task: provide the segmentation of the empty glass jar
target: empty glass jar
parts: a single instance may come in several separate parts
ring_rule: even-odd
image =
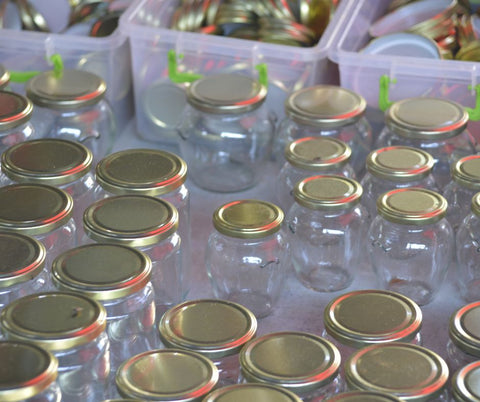
[[[420,305],[428,304],[440,289],[452,258],[454,243],[453,229],[445,218],[447,207],[446,199],[438,193],[430,190],[419,188],[395,189],[381,195],[377,202],[377,215],[370,226],[368,237],[368,249],[372,266],[376,275],[379,287],[401,293],[409,297]]]
[[[65,69],[59,73],[53,70],[40,73],[29,80],[26,85],[26,95],[35,105],[32,122],[40,137],[60,138],[80,142],[92,151],[95,163],[110,151],[116,132],[115,117],[109,104],[104,97],[107,89],[105,81],[95,74],[86,71]]]
[[[291,258],[296,275],[303,285],[311,289],[322,292],[338,291],[347,287],[351,284],[358,269],[362,248],[362,240],[366,231],[364,223],[366,216],[366,210],[359,204],[362,194],[362,188],[359,183],[352,179],[341,176],[313,176],[296,183],[293,194],[296,202],[290,209],[286,218],[287,225],[289,230],[287,240],[289,244]]]
[[[300,138],[316,136],[335,138],[349,145],[352,151],[350,162],[358,177],[362,177],[364,171],[365,159],[372,146],[372,134],[370,125],[364,116],[366,105],[365,99],[359,95],[345,88],[329,85],[319,85],[294,91],[285,101],[285,110],[286,116],[280,123],[277,129],[274,147],[274,154],[277,160],[284,162],[283,154],[286,145],[292,141]]]
[[[187,99],[188,103],[179,132],[180,136],[179,144],[182,157],[186,160],[192,181],[203,189],[220,192],[232,192],[247,189],[258,183],[262,177],[267,163],[271,156],[271,150],[274,132],[274,124],[264,104],[268,89],[259,82],[249,77],[236,74],[217,74],[202,78],[192,83],[187,90]]]
[[[258,319],[271,313],[280,295],[290,263],[288,252],[288,245],[282,226],[284,215],[281,209],[275,205],[265,201],[255,200],[238,200],[223,205],[216,209],[213,216],[214,231],[210,234],[205,254],[205,263],[208,276],[212,285],[215,297],[233,301],[245,306],[254,313]]]

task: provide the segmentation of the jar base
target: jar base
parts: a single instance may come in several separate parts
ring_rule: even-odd
[[[429,303],[433,299],[434,295],[434,291],[426,282],[418,281],[406,280],[402,278],[394,277],[387,283],[385,289],[399,293],[400,293],[410,298],[420,305],[424,305]]]
[[[305,272],[305,266],[294,262],[295,270],[297,277],[304,286],[318,292],[335,292],[347,288],[352,283],[353,279],[352,275],[344,268],[338,265],[318,266],[314,267],[307,272]]]

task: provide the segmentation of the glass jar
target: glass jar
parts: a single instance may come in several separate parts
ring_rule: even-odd
[[[109,342],[105,331],[106,323],[106,311],[101,304],[90,298],[78,294],[59,292],[43,292],[23,297],[7,305],[0,315],[1,330],[6,340],[23,341],[29,341],[51,352],[58,360],[58,381],[62,394],[63,400],[71,402],[97,402],[105,398],[108,377],[110,369],[109,362]]]
[[[245,306],[259,318],[265,317],[271,313],[282,291],[287,270],[291,264],[288,258],[288,245],[282,226],[284,215],[281,209],[275,205],[265,201],[255,200],[238,200],[223,205],[216,209],[213,215],[213,225],[215,229],[209,236],[205,254],[205,265],[215,296],[219,298],[233,301]]]
[[[464,366],[472,362],[480,359],[480,331],[478,325],[478,321],[480,317],[480,301],[475,301],[456,310],[450,317],[449,330],[449,338],[447,342],[447,361],[452,373]]]
[[[116,380],[117,390],[122,397],[135,398],[152,401],[188,402],[200,402],[216,386],[218,379],[218,371],[215,365],[207,358],[199,354],[190,351],[178,349],[164,349],[148,351],[132,357],[123,363],[117,371]]]
[[[106,330],[110,343],[110,370],[113,375],[122,362],[132,356],[159,346],[155,323],[155,308],[153,288],[150,280],[152,267],[150,258],[142,252],[127,246],[104,244],[90,244],[69,250],[57,257],[53,263],[51,271],[54,285],[58,290],[79,293],[97,300],[104,306],[107,314],[107,323]]]
[[[97,201],[87,208],[84,215],[85,243],[92,242],[127,245],[144,252],[149,256],[152,262],[152,268],[151,281],[154,289],[156,310],[156,314],[159,318],[166,310],[182,301],[183,276],[182,267],[181,239],[177,232],[178,224],[178,212],[172,204],[165,200],[143,195],[122,195],[107,198]]]
[[[222,387],[237,383],[239,375],[239,365],[238,354],[240,350],[250,339],[254,338],[257,328],[257,321],[254,315],[246,308],[236,303],[220,300],[201,299],[188,301],[173,307],[162,316],[159,323],[159,330],[160,338],[166,347],[184,349],[199,353],[213,361],[219,372],[218,386]]]
[[[455,231],[457,231],[463,220],[471,211],[471,204],[472,198],[476,193],[480,191],[480,155],[471,155],[462,158],[452,165],[451,171],[452,181],[444,187],[443,194],[448,203],[447,215],[447,219],[450,223]]]
[[[323,318],[324,326],[323,337],[331,341],[340,350],[342,361],[346,361],[349,356],[356,350],[369,345],[378,344],[384,344],[390,342],[408,342],[421,345],[422,341],[420,330],[422,325],[422,312],[419,306],[412,300],[398,293],[379,290],[360,290],[343,294],[331,300],[324,310]]]
[[[450,171],[450,165],[463,156],[470,155],[477,153],[477,143],[475,139],[467,130],[467,125],[469,118],[467,113],[462,106],[455,102],[445,99],[422,97],[401,100],[393,103],[385,113],[385,127],[380,134],[374,147],[378,148],[395,145],[404,145],[422,149],[431,154],[435,162],[432,173],[440,190],[451,180]]]
[[[317,85],[292,92],[288,97],[285,103],[285,117],[278,126],[274,145],[274,157],[283,164],[284,160],[283,153],[287,144],[297,139],[306,137],[319,136],[338,139],[349,145],[352,151],[350,162],[359,179],[363,176],[366,157],[372,146],[373,139],[370,125],[364,116],[366,105],[365,99],[358,94],[341,87],[329,85]]]
[[[0,186],[16,183],[31,183],[46,184],[60,188],[72,196],[73,200],[73,218],[75,223],[78,240],[82,229],[82,219],[85,208],[93,202],[94,175],[90,172],[93,158],[91,151],[83,145],[77,142],[57,139],[39,139],[21,143],[7,149],[1,156],[1,167]]]
[[[271,157],[271,150],[274,132],[274,125],[265,106],[262,107],[267,94],[267,87],[249,77],[236,74],[217,74],[202,78],[192,83],[187,89],[187,105],[182,123],[178,131],[180,136],[179,145],[181,153],[189,168],[190,176],[194,183],[203,189],[219,192],[233,192],[247,189],[257,184],[262,177],[267,163]]]
[[[355,179],[355,173],[349,162],[351,154],[351,150],[349,146],[343,142],[333,138],[323,137],[306,137],[294,141],[288,144],[285,150],[284,154],[286,161],[277,176],[275,189],[278,205],[286,212],[294,204],[293,190],[297,182],[308,177],[316,175],[339,175]]]
[[[331,402],[400,402],[402,400],[393,395],[386,393],[374,391],[351,391],[337,394],[330,398],[326,399],[326,401]]]
[[[478,385],[478,379],[480,375],[480,361],[475,361],[463,367],[454,373],[452,381],[452,391],[453,399],[458,402],[476,402],[480,401],[480,393]]]
[[[415,401],[447,401],[448,394],[446,389],[449,373],[448,366],[442,358],[432,351],[421,346],[402,342],[394,342],[386,344],[373,345],[362,348],[352,354],[345,364],[345,373],[347,385],[350,390],[380,391],[397,396],[402,400]]]
[[[191,236],[190,213],[190,193],[185,184],[187,177],[187,167],[186,162],[175,154],[163,150],[145,149],[128,149],[111,154],[102,159],[96,166],[96,179],[98,184],[95,190],[96,201],[112,195],[148,195],[163,199],[169,202],[177,209],[179,216],[178,234],[181,238],[183,283],[182,300],[187,297],[191,283],[191,261],[190,250]]]
[[[60,402],[62,398],[60,390],[56,381],[57,377],[58,361],[56,357],[46,350],[30,342],[10,341],[0,341],[0,360],[2,364],[0,367],[0,398],[2,401],[15,402]]]
[[[110,152],[116,131],[115,117],[109,103],[104,97],[107,89],[105,81],[95,74],[86,71],[65,69],[60,73],[52,70],[43,72],[30,79],[26,84],[26,95],[35,105],[32,122],[40,137],[58,138],[80,142],[92,151],[95,165],[104,155]]]
[[[3,90],[9,84],[10,80],[10,74],[3,64],[0,64],[0,90]]]
[[[282,387],[265,384],[250,384],[239,384],[222,387],[211,392],[207,396],[202,402],[219,402],[223,401],[236,402],[254,401],[271,402],[301,402],[301,399],[295,394]]]
[[[33,104],[29,99],[22,95],[10,91],[0,90],[0,154],[9,147],[16,144],[38,136],[38,132],[34,128],[31,121],[33,110]]]
[[[429,154],[421,149],[404,146],[391,146],[372,151],[367,157],[366,162],[367,171],[361,181],[364,192],[362,199],[362,203],[367,209],[369,216],[369,221],[373,220],[377,213],[376,203],[379,196],[387,191],[400,188],[417,187],[426,188],[434,191],[438,190],[432,174],[432,170],[434,163],[433,157]]]
[[[0,230],[28,235],[38,240],[44,245],[46,250],[45,264],[47,271],[51,266],[51,262],[61,253],[75,246],[76,236],[75,224],[72,218],[73,204],[72,196],[59,188],[43,184],[26,184],[16,184],[0,187]],[[51,286],[50,280],[47,286]]]
[[[45,262],[46,250],[42,243],[31,237],[16,233],[0,232],[0,311],[11,302],[21,297],[43,290],[48,282],[49,268],[45,267]]]
[[[277,332],[264,335],[248,342],[240,352],[241,382],[256,383],[264,383],[283,387],[296,394],[304,401],[316,401],[325,399],[343,390],[344,384],[339,374],[341,359],[339,350],[330,342],[316,335],[304,332]]]
[[[287,240],[289,244],[292,263],[297,277],[304,286],[319,292],[332,292],[346,288],[352,283],[363,248],[361,240],[366,232],[364,221],[367,213],[359,203],[363,190],[357,181],[340,176],[313,176],[296,183],[293,194],[296,202],[290,209],[287,215],[286,220],[289,230]]]
[[[442,284],[451,261],[454,245],[454,237],[452,228],[445,218],[447,203],[444,197],[433,191],[420,188],[406,188],[393,190],[383,194],[377,199],[377,215],[370,226],[368,237],[368,249],[372,266],[377,277],[378,287],[404,294],[420,305],[424,305],[430,302],[436,295]]]

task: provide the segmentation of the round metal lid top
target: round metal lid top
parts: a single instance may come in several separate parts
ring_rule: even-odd
[[[22,95],[7,91],[0,90],[0,130],[5,131],[16,127],[29,121],[33,112],[33,104],[29,99]]]
[[[450,319],[449,332],[450,339],[461,349],[467,353],[475,356],[480,357],[480,302],[474,302],[462,307],[452,314]]]

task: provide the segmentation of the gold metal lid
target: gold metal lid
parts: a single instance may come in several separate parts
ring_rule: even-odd
[[[419,139],[429,141],[434,141],[446,139],[456,136],[465,130],[469,119],[468,113],[461,105],[453,101],[445,99],[421,97],[423,98],[409,98],[395,102],[389,107],[385,113],[385,123],[388,128],[395,133],[400,136],[413,139]]]
[[[137,194],[153,196],[157,196],[169,193],[183,184],[187,177],[187,166],[184,160],[172,153],[163,150],[145,149],[130,149],[111,154],[102,159],[97,165],[96,170],[96,180],[105,190],[116,195],[133,194]]]
[[[480,216],[480,192],[478,192],[472,197],[471,206],[471,211],[478,216]]]
[[[466,353],[475,356],[480,357],[480,301],[468,304],[462,307],[452,314],[449,325],[449,337],[453,343]]]
[[[230,113],[244,113],[258,108],[266,98],[267,92],[266,87],[250,77],[231,73],[233,74],[217,74],[205,77],[195,81],[187,88],[187,101],[196,108],[204,112],[225,114]]]
[[[452,394],[455,401],[464,402],[480,402],[480,361],[475,361],[458,369],[455,373],[452,380]]]
[[[52,352],[67,350],[94,340],[106,329],[106,310],[100,303],[88,297],[77,293],[55,292],[43,292],[25,296],[10,303],[3,309],[0,315],[0,321],[3,333],[8,340],[30,341]]]
[[[362,186],[355,180],[341,176],[333,175],[320,175],[306,178],[296,184],[293,191],[293,195],[297,203],[309,209],[322,210],[339,210],[352,208],[360,201],[363,191]]]
[[[64,191],[58,188],[42,184],[14,184],[9,186],[0,187],[0,230],[7,230],[30,235],[38,235],[47,233],[65,224],[71,218],[73,207],[73,201],[71,196]]]
[[[284,388],[278,386],[256,383],[248,383],[244,384],[238,384],[222,387],[211,392],[202,402],[242,402],[251,401],[274,402],[301,402],[302,400],[292,392]]]
[[[0,89],[4,88],[9,83],[10,79],[10,74],[8,70],[3,66],[5,65],[0,64]]]
[[[421,188],[415,188],[410,188],[398,189],[389,191],[379,196],[376,203],[378,213],[386,219],[395,223],[411,225],[423,225],[435,223],[444,218],[447,208],[447,201],[443,196],[436,192]]]
[[[307,137],[293,141],[286,146],[284,154],[287,161],[293,166],[305,170],[323,172],[337,169],[345,165],[350,159],[352,151],[349,145],[342,141],[336,139],[325,137]]]
[[[379,178],[398,182],[419,180],[428,176],[431,172],[435,161],[430,154],[418,148],[403,146],[391,146],[374,150],[367,156],[366,163],[366,167],[371,174]]]
[[[242,373],[248,382],[258,382],[281,386],[297,393],[307,392],[316,389],[329,383],[335,378],[339,371],[341,358],[338,349],[330,342],[318,336],[303,332],[278,332],[264,335],[247,343],[240,352],[240,362]]]
[[[386,344],[373,345],[362,348],[352,354],[347,360],[345,366],[345,374],[347,385],[352,389],[386,392],[394,395],[403,400],[416,401],[425,401],[433,399],[441,394],[448,380],[449,371],[446,363],[439,355],[428,349],[420,346],[402,342],[394,342]]]
[[[359,120],[364,114],[366,107],[366,102],[364,98],[357,94],[347,89],[341,87],[329,85],[319,85],[298,90],[289,95],[285,102],[285,112],[293,120],[301,124],[317,126],[324,128],[332,128],[339,127],[351,124]]]
[[[140,195],[120,195],[122,196],[109,197],[94,203],[85,210],[83,220],[85,232],[91,238],[96,241],[138,247],[152,245],[174,234],[178,227],[178,213],[176,208],[170,203],[162,199]]]
[[[0,341],[0,360],[2,363],[0,366],[0,399],[4,402],[11,402],[24,401],[36,396],[42,392],[52,384],[57,379],[58,362],[57,358],[49,352],[30,342]]]
[[[216,209],[213,215],[213,226],[221,233],[231,237],[249,239],[262,238],[277,232],[281,227],[284,217],[283,211],[277,206],[267,201],[255,200],[247,200],[231,201]]]
[[[330,301],[324,311],[324,322],[325,328],[329,335],[336,339],[342,344],[358,348],[372,344],[377,344],[396,341],[408,342],[415,338],[422,326],[422,313],[420,307],[411,299],[401,294],[395,292],[378,290],[361,290],[346,293]]]
[[[10,91],[0,90],[0,130],[3,131],[9,130],[29,121],[33,112],[33,104],[29,99],[22,95]]]
[[[33,279],[43,271],[46,254],[45,246],[34,238],[16,233],[0,232],[0,288],[5,288],[16,284],[25,282]]]
[[[253,313],[243,306],[229,301],[213,299],[202,299],[183,302],[169,309],[162,317],[159,323],[159,331],[162,342],[169,347],[185,349],[197,352],[211,359],[218,359],[222,357],[238,353],[245,343],[255,336],[257,328],[257,321]]]
[[[142,289],[150,282],[152,266],[150,258],[142,252],[131,247],[111,244],[100,244],[96,243],[78,247],[68,250],[56,258],[52,265],[52,279],[58,290],[66,291],[79,292],[100,301],[118,299],[134,293]]]
[[[471,155],[462,158],[453,164],[451,171],[452,171],[452,177],[460,186],[468,188],[472,190],[480,190],[480,155]]]
[[[40,73],[29,80],[26,85],[26,93],[28,98],[36,105],[43,107],[55,109],[70,110],[93,105],[99,102],[104,97],[106,90],[106,84],[104,80],[97,75],[83,70],[73,70],[65,69],[59,74],[53,70]]]
[[[93,157],[92,152],[86,147],[80,143],[66,140],[45,138],[36,140],[26,141],[15,145],[7,149],[1,156],[1,166],[2,172],[12,180],[16,182],[21,182],[40,183],[58,186],[74,182],[88,173],[92,165]]]
[[[395,396],[387,393],[371,391],[351,391],[337,394],[328,399],[329,402],[401,402],[401,400]]]
[[[116,384],[121,396],[156,401],[189,402],[199,402],[215,387],[219,376],[218,370],[211,360],[197,353],[185,350],[175,349],[150,350],[132,357],[121,364],[116,375]]]

